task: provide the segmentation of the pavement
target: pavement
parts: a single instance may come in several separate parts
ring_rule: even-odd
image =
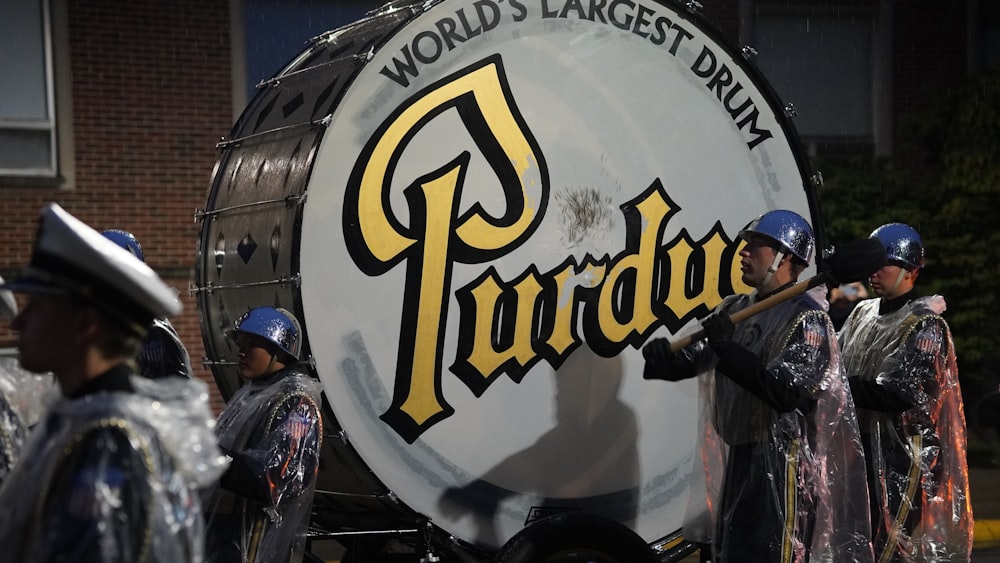
[[[988,467],[971,467],[969,471],[970,491],[973,506],[974,524],[974,544],[971,561],[978,563],[1000,563],[1000,468]]]

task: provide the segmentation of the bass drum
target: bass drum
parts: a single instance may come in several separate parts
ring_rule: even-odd
[[[754,67],[684,3],[648,1],[596,3],[507,0],[445,0],[389,4],[366,19],[315,38],[307,49],[261,88],[223,143],[202,222],[196,290],[209,362],[225,397],[238,388],[234,352],[222,334],[249,306],[285,306],[301,319],[314,371],[326,390],[325,422],[334,432],[324,446],[315,517],[328,529],[371,531],[426,529],[493,552],[531,522],[565,511],[593,514],[620,523],[651,544],[681,527],[695,452],[697,384],[643,381],[641,346],[652,337],[673,337],[689,329],[727,294],[742,291],[736,233],[755,215],[781,207],[816,219],[810,172],[782,107]]]

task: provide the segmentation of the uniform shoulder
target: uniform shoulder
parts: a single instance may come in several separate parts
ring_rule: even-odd
[[[73,546],[56,545],[51,548],[57,553],[112,549],[116,551],[115,560],[145,560],[151,545],[151,508],[155,493],[153,483],[157,471],[153,454],[140,430],[124,419],[108,418],[78,428],[64,449],[62,459],[43,497],[38,500],[44,508],[47,525],[60,526],[62,539],[72,539]],[[105,542],[111,535],[123,533],[140,540],[133,543]],[[81,545],[101,541],[101,546]]]

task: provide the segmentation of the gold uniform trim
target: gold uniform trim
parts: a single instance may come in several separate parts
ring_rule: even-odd
[[[915,435],[910,438],[910,444],[914,455],[911,455],[911,462],[908,474],[908,483],[904,498],[900,498],[900,505],[890,527],[885,548],[879,556],[879,563],[884,563],[890,560],[895,551],[905,521],[909,515],[911,503],[915,501],[915,492],[919,482],[920,470],[920,453],[922,446],[921,436]]]
[[[798,474],[800,441],[797,439],[792,441],[788,454],[785,471],[785,517],[783,534],[781,562],[786,563],[793,561],[793,545],[798,504],[797,478]]]

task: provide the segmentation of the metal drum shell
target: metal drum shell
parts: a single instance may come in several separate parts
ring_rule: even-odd
[[[235,348],[224,335],[247,309],[260,304],[286,308],[302,320],[306,319],[299,294],[299,247],[303,207],[315,151],[325,131],[324,119],[335,109],[338,98],[364,63],[366,53],[392,29],[414,15],[413,10],[395,10],[335,31],[339,38],[336,43],[316,41],[272,80],[261,84],[258,92],[235,125],[229,137],[218,144],[221,156],[215,167],[207,207],[195,216],[202,224],[196,268],[196,294],[207,359],[223,397],[228,398],[241,384],[235,365]],[[316,499],[317,525],[340,530],[366,530],[411,526],[420,518],[400,503],[354,453],[328,403],[324,401],[324,439]],[[311,357],[308,330],[303,331],[302,358]]]

